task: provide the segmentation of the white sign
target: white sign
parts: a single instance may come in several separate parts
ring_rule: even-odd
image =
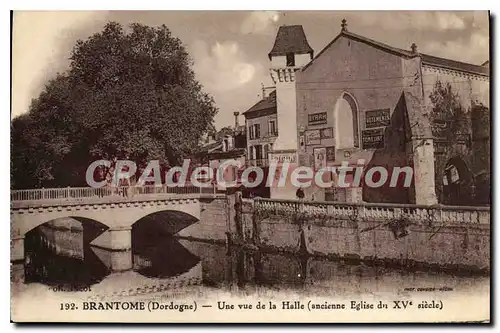
[[[296,163],[296,153],[279,153],[275,154],[272,154],[271,156],[271,160],[275,162],[281,163],[285,162],[292,163]]]
[[[318,170],[322,168],[326,167],[326,148],[324,147],[320,147],[322,148],[315,148],[313,151],[314,157],[314,161],[315,169]]]
[[[315,130],[309,130],[305,132],[305,137],[306,145],[316,145],[321,144],[321,133],[319,129]]]
[[[457,168],[454,166],[453,166],[450,171],[451,181],[451,183],[456,183],[459,179],[459,174]]]

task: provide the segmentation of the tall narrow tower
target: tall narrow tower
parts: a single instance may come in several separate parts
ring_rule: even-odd
[[[308,42],[302,26],[300,25],[293,25],[289,26],[280,26],[272,49],[268,55],[270,60],[270,71],[271,77],[276,87],[278,130],[279,134],[273,146],[273,150],[297,150],[297,125],[296,102],[295,72],[299,70],[313,58],[313,51]]]
[[[274,45],[268,56],[270,61],[270,75],[276,87],[276,96],[277,118],[278,136],[275,141],[270,155],[271,163],[277,163],[278,175],[284,168],[283,162],[289,163],[288,170],[288,174],[285,186],[271,186],[271,198],[290,199],[295,199],[295,194],[297,189],[291,184],[290,177],[291,172],[298,166],[297,117],[296,84],[295,79],[295,73],[305,65],[310,62],[313,57],[313,51],[308,42],[302,26],[300,25],[293,25],[291,26],[281,26],[278,31]]]

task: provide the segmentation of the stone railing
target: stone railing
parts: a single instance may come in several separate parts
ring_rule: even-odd
[[[148,186],[112,187],[90,188],[92,187],[77,187],[38,189],[16,190],[11,190],[11,202],[28,201],[57,201],[78,199],[82,200],[96,198],[106,198],[111,199],[115,198],[120,201],[129,198],[138,198],[142,196],[146,196],[165,195],[169,196],[207,194],[215,194],[215,187],[211,185],[207,187],[188,186],[182,187]]]
[[[298,214],[303,214],[312,218],[317,217],[330,217],[338,219],[363,220],[370,221],[396,220],[405,219],[411,222],[453,223],[460,224],[465,223],[490,224],[490,207],[452,206],[431,206],[403,204],[365,203],[353,204],[333,202],[325,202],[319,201],[311,202],[295,200],[265,199],[255,199],[254,204],[254,209],[260,212],[264,212],[276,215],[282,215],[286,216]]]

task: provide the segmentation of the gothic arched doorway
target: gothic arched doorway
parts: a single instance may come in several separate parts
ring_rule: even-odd
[[[465,162],[459,157],[453,157],[447,162],[443,176],[443,184],[442,203],[450,205],[473,205],[474,191],[473,189],[474,185],[473,175]]]
[[[336,132],[335,130],[336,145],[337,149],[350,148],[359,147],[358,134],[358,107],[353,97],[347,93],[343,93],[336,103],[334,113]]]

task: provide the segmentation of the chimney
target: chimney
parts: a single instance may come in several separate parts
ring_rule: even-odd
[[[233,111],[233,114],[235,118],[235,128],[236,130],[239,126],[239,112],[235,111],[234,113]]]

